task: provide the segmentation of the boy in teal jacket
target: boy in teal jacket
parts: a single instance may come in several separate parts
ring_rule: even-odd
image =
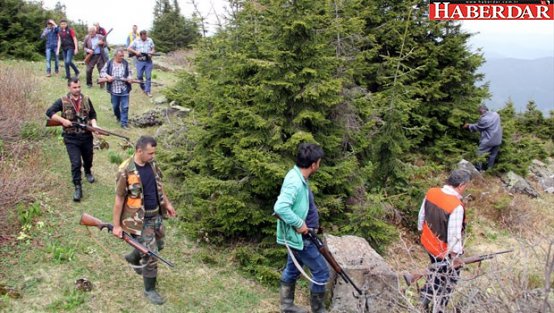
[[[296,164],[286,175],[278,198],[274,206],[274,210],[280,217],[277,223],[277,243],[285,245],[289,247],[300,266],[304,265],[309,268],[315,282],[310,285],[311,292],[310,301],[312,312],[319,313],[325,312],[323,303],[325,291],[325,285],[329,277],[329,270],[325,260],[316,247],[306,236],[309,228],[318,228],[319,220],[317,214],[317,209],[310,194],[307,179],[319,169],[321,159],[324,155],[322,148],[315,144],[303,143],[298,146]],[[294,304],[294,294],[296,281],[300,274],[289,253],[287,263],[281,277],[280,298],[281,312],[292,313],[307,312]]]

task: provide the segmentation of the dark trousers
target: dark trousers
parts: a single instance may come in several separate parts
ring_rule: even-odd
[[[501,145],[496,145],[498,146],[479,146],[477,153],[478,157],[486,153],[488,153],[488,161],[486,165],[482,165],[481,163],[478,163],[476,167],[478,170],[483,171],[489,169],[491,169],[494,165],[499,152],[500,146]]]
[[[91,57],[89,62],[86,67],[86,80],[87,86],[92,86],[93,82],[92,81],[92,73],[95,66],[97,67],[99,74],[103,67],[106,62],[102,53],[98,54],[96,54]]]
[[[68,137],[64,138],[64,142],[68,153],[71,165],[72,180],[75,185],[81,185],[81,167],[83,167],[86,174],[91,173],[92,164],[93,160],[93,137],[84,135],[82,136]]]
[[[430,254],[431,264],[426,283],[421,291],[420,289],[421,300],[428,312],[444,312],[456,284],[459,279],[460,269],[454,269],[451,265],[445,264],[445,260],[436,258]],[[436,308],[431,311],[431,306],[429,304]]]

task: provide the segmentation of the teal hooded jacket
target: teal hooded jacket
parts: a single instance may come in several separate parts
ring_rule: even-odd
[[[277,243],[282,245],[287,244],[292,248],[299,250],[303,250],[303,244],[302,235],[295,230],[303,225],[307,216],[309,207],[309,187],[300,170],[296,165],[287,174],[284,179],[279,196],[274,206],[274,212],[278,214],[281,218],[277,223]]]

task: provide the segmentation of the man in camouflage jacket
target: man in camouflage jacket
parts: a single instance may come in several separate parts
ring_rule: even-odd
[[[164,192],[161,181],[162,175],[154,160],[157,144],[154,138],[147,136],[141,136],[135,147],[135,154],[120,165],[117,177],[115,202],[113,210],[113,234],[121,239],[123,231],[127,232],[152,251],[156,253],[163,249],[165,232],[162,218],[175,217],[176,213],[171,203]],[[149,255],[143,255],[136,248],[124,258],[134,266],[137,273],[142,274],[144,282],[145,295],[150,302],[161,305],[166,301],[158,293],[155,288],[157,276],[157,260]],[[142,262],[145,266],[141,269],[137,268]]]

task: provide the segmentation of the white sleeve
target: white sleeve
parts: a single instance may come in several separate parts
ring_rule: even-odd
[[[447,235],[448,241],[448,250],[453,253],[459,254],[463,254],[462,231],[463,220],[464,214],[464,208],[460,205],[451,213],[448,224],[448,231]]]
[[[423,224],[425,219],[425,203],[426,203],[425,199],[424,199],[421,205],[420,210],[418,216],[418,231],[420,231],[421,232],[423,228]]]

